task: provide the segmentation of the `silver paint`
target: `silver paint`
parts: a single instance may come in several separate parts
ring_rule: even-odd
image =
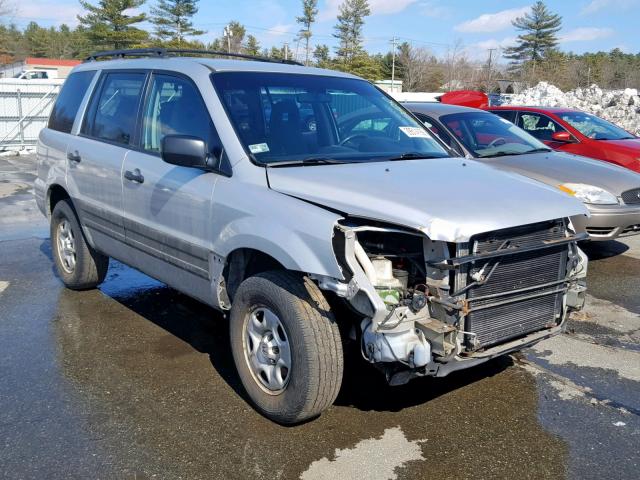
[[[521,155],[509,155],[493,158],[478,158],[477,161],[506,172],[514,172],[542,182],[554,188],[564,183],[580,183],[599,187],[619,198],[623,192],[640,187],[640,174],[613,164],[562,152],[553,151]],[[588,221],[586,217],[576,218],[573,223],[580,229],[591,227],[616,227],[611,234],[591,237],[597,240],[610,240],[620,235],[626,226],[640,224],[640,205],[593,205],[585,204],[592,216]],[[478,109],[437,103],[408,103],[404,105],[411,111],[427,115],[439,122],[442,116],[452,114],[470,112],[478,113]],[[473,155],[461,142],[457,142],[467,155]],[[457,141],[454,134],[447,129],[452,138]],[[440,128],[446,128],[442,123]],[[493,115],[487,111],[486,115]]]

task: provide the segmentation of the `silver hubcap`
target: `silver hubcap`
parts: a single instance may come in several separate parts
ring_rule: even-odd
[[[286,387],[289,380],[291,368],[291,353],[288,338],[283,325],[277,315],[265,307],[259,307],[252,310],[245,320],[243,330],[245,359],[254,378],[258,384],[265,392],[275,395],[281,393]]]
[[[57,237],[58,257],[59,255],[60,262],[66,273],[73,273],[76,263],[76,252],[74,235],[73,234],[70,223],[67,219],[63,219],[58,226]]]

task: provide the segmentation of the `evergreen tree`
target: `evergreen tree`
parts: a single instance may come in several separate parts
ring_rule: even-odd
[[[275,59],[282,60],[285,56],[285,52],[284,47],[279,48],[275,46],[273,46],[270,51],[268,55],[268,57]]]
[[[316,65],[321,68],[329,68],[331,65],[331,61],[330,57],[329,48],[326,44],[316,46],[313,53],[313,57],[316,61]]]
[[[231,53],[242,53],[243,49],[243,44],[246,33],[246,28],[239,22],[234,20],[229,23],[223,31],[223,35],[209,44],[209,49],[217,51],[226,52],[230,50]],[[231,31],[231,36],[227,37],[225,31]]]
[[[52,39],[51,31],[45,28],[41,27],[35,22],[31,21],[24,30],[23,34],[26,41],[26,46],[31,54],[36,57],[48,57],[50,50],[49,50]]]
[[[185,41],[185,37],[191,37],[204,34],[206,32],[195,29],[191,20],[198,10],[197,4],[199,0],[158,0],[157,5],[151,9],[151,21],[155,26],[155,34],[161,41],[170,43],[172,46],[181,47]]]
[[[81,6],[87,11],[86,15],[78,15],[78,19],[87,36],[95,48],[119,49],[128,48],[144,43],[148,38],[148,32],[133,26],[145,20],[147,16],[143,13],[136,13],[132,15],[125,14],[125,10],[136,9],[144,4],[145,0],[99,0],[98,4],[94,5],[85,0],[80,0]]]
[[[248,35],[246,44],[244,49],[246,54],[250,55],[259,56],[260,54],[261,48],[259,43],[255,36],[252,35]]]
[[[336,49],[336,53],[338,60],[348,66],[352,63],[355,58],[363,53],[362,43],[363,39],[362,29],[364,24],[364,20],[366,16],[370,15],[370,8],[367,0],[344,0],[339,9],[338,22],[335,27],[336,33],[333,34],[339,41],[339,45]]]
[[[517,45],[505,49],[504,56],[512,61],[516,64],[522,64],[528,62],[536,63],[543,59],[546,53],[554,49],[558,43],[557,34],[561,29],[562,18],[557,14],[550,12],[542,1],[537,1],[532,7],[530,12],[521,17],[516,18],[512,23],[517,30],[522,32],[517,38]]]
[[[317,0],[302,0],[303,12],[302,16],[297,17],[296,20],[303,27],[299,33],[299,37],[305,41],[305,65],[308,65],[310,53],[309,45],[312,34],[311,30],[311,26],[314,22],[318,13],[317,4]]]

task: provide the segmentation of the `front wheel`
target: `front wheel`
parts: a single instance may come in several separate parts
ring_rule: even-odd
[[[343,353],[339,330],[328,304],[321,291],[311,280],[293,272],[283,271],[270,271],[248,278],[240,286],[233,300],[230,324],[230,338],[234,360],[241,380],[250,398],[260,412],[274,421],[285,424],[297,423],[318,415],[333,403],[340,388],[343,370]]]

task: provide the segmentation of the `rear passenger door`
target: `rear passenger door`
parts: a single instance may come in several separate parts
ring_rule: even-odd
[[[136,121],[147,74],[143,72],[129,71],[103,72],[91,99],[79,134],[68,143],[68,178],[75,204],[86,228],[90,229],[95,246],[107,253],[113,251],[113,240],[124,241],[123,207],[122,198],[122,164],[134,138]]]
[[[166,278],[167,268],[161,265],[168,264],[208,281],[209,275],[208,256],[212,243],[212,197],[214,186],[219,175],[205,170],[174,165],[164,162],[161,157],[162,138],[167,135],[190,135],[204,140],[210,153],[221,151],[220,142],[205,104],[195,84],[189,79],[176,74],[155,73],[151,76],[143,110],[138,148],[127,155],[123,169],[123,188],[126,236],[129,245],[150,256],[139,259],[139,268],[171,284],[181,281],[177,276]]]

